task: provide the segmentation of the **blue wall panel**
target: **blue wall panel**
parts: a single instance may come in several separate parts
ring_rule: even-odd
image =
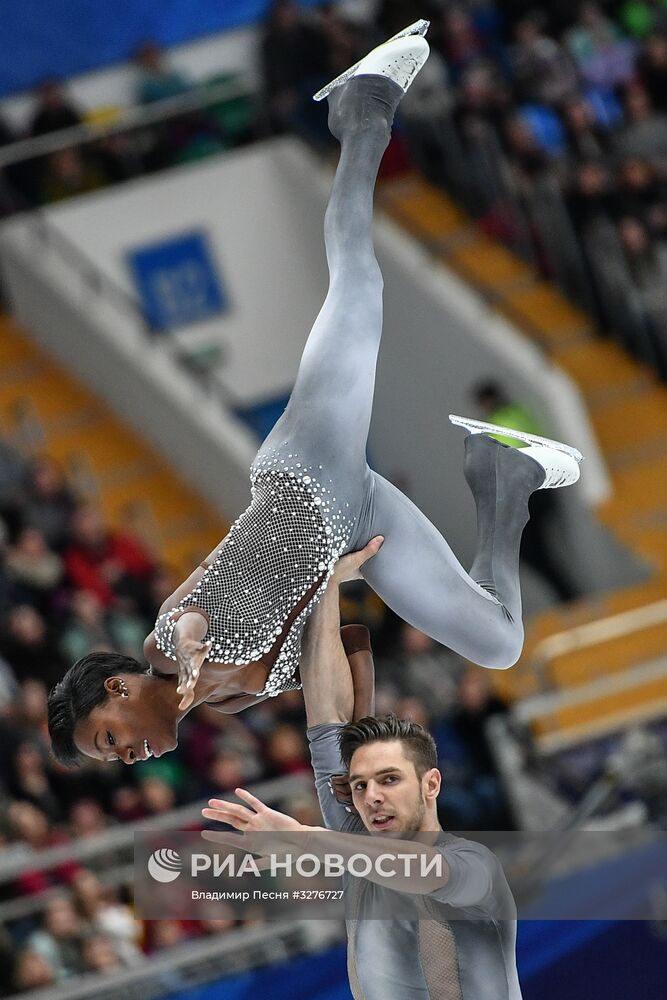
[[[151,39],[168,46],[262,20],[269,6],[269,0],[108,0],[104,3],[85,0],[6,0],[2,7],[2,58],[0,62],[0,96],[24,90],[47,77],[66,77],[128,59],[139,43]],[[301,0],[301,6],[314,6],[320,0]]]
[[[345,946],[340,946],[324,954],[296,959],[291,962],[258,970],[230,979],[174,994],[166,1000],[248,1000],[294,1000],[297,996],[303,1000],[352,1000],[347,978]]]
[[[654,1000],[663,1000],[667,994],[667,940],[656,935],[649,924],[639,921],[620,923],[597,921],[522,921],[519,927],[518,962],[524,1000]],[[297,995],[304,1000],[352,1000],[347,981],[345,949],[342,945],[322,955],[306,957],[171,995],[170,1000],[254,1000],[260,997],[270,1000],[293,1000]]]

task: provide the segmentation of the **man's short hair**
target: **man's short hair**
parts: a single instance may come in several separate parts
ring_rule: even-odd
[[[405,719],[399,719],[394,713],[379,717],[365,717],[360,720],[346,724],[341,730],[339,736],[340,751],[345,767],[349,771],[352,756],[360,747],[377,742],[400,741],[403,745],[405,756],[412,761],[419,779],[428,770],[438,767],[438,757],[436,744],[431,734],[419,724]]]
[[[110,652],[94,652],[78,660],[67,672],[62,680],[55,685],[48,697],[48,727],[54,755],[59,762],[71,767],[80,763],[82,756],[74,741],[74,731],[77,724],[88,716],[92,710],[106,700],[108,693],[104,685],[107,678],[120,674],[135,674],[146,673],[148,668],[130,657]]]

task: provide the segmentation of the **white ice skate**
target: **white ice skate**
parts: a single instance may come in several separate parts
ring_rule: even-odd
[[[556,488],[571,485],[577,482],[580,476],[579,464],[583,461],[583,456],[579,450],[566,444],[536,435],[473,419],[449,414],[449,419],[452,424],[465,428],[473,434],[501,435],[526,442],[530,447],[521,449],[522,453],[534,459],[545,471],[545,479],[539,489]]]
[[[332,91],[357,75],[381,75],[386,76],[398,84],[405,93],[428,57],[429,47],[424,37],[428,29],[430,22],[426,20],[419,20],[371,51],[360,61],[341,74],[314,95],[314,101],[320,101],[329,96]]]

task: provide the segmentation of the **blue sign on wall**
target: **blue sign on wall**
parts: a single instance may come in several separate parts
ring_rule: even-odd
[[[138,290],[148,323],[154,331],[167,331],[194,323],[225,311],[228,304],[205,234],[195,231],[135,249],[127,254],[128,263]]]

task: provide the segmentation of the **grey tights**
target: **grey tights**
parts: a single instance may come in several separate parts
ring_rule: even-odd
[[[465,474],[477,505],[478,549],[470,574],[465,572],[441,534],[407,497],[366,465],[366,449],[373,399],[376,364],[382,329],[382,278],[373,247],[372,226],[374,185],[382,156],[389,140],[394,112],[403,93],[394,82],[378,76],[361,76],[334,91],[330,97],[329,128],[341,143],[341,154],[325,218],[325,241],[330,280],[327,297],[309,336],[289,404],[262,447],[300,453],[304,460],[322,465],[357,521],[350,549],[360,548],[377,533],[385,536],[384,546],[362,571],[367,582],[400,617],[472,661],[487,667],[507,668],[519,658],[523,642],[518,558],[521,534],[528,519],[528,497],[542,483],[543,473],[537,462],[482,435],[466,438]]]

